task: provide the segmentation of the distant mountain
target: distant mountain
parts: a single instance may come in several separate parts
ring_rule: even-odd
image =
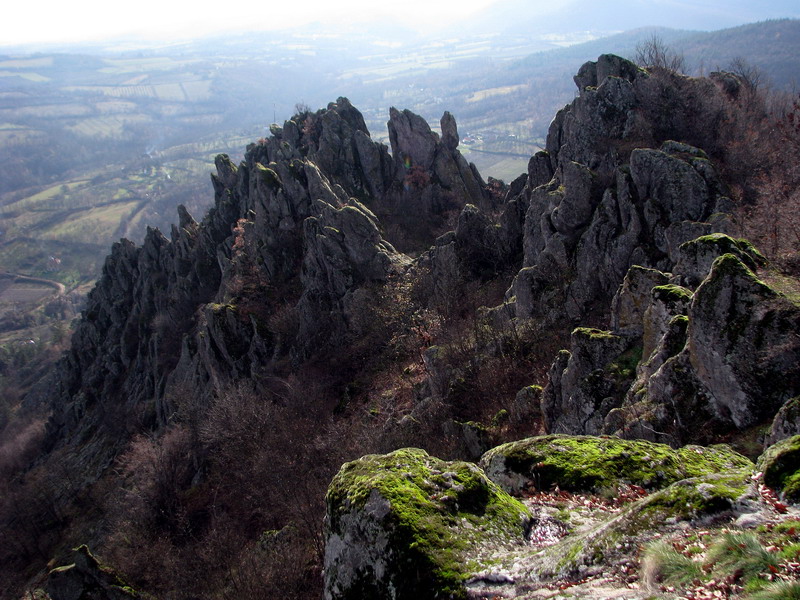
[[[503,0],[475,16],[473,21],[479,30],[490,31],[496,30],[508,33],[562,33],[582,31],[615,32],[649,26],[659,26],[677,29],[710,30],[733,27],[747,23],[768,19],[800,17],[800,5],[795,1],[782,0],[768,3],[754,3],[743,0],[699,2],[690,2],[678,0],[623,0],[601,3],[584,0],[557,0],[547,3],[534,3],[527,0]]]
[[[775,87],[786,89],[795,88],[800,81],[800,65],[797,58],[800,54],[800,19],[783,19],[750,24],[728,29],[699,34],[692,34],[674,41],[674,47],[685,55],[694,69],[708,71],[729,65],[732,60],[738,57],[744,58],[748,64],[758,67]]]
[[[791,90],[800,78],[800,69],[796,58],[800,55],[800,19],[782,19],[765,21],[709,32],[696,32],[660,27],[640,28],[564,48],[531,54],[510,67],[512,74],[528,70],[530,75],[543,69],[564,71],[573,70],[588,59],[603,53],[613,53],[626,57],[633,57],[638,44],[654,35],[686,57],[688,74],[695,74],[728,68],[734,59],[743,58],[749,64],[759,68],[774,87]]]

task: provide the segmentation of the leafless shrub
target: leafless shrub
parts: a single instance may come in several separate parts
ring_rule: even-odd
[[[159,437],[151,435],[139,435],[134,437],[126,453],[119,459],[120,471],[125,483],[125,500],[127,512],[138,520],[139,526],[162,531],[175,535],[188,534],[181,494],[188,487],[193,474],[190,456],[190,437],[187,428],[176,424]]]
[[[634,62],[643,67],[650,69],[662,69],[680,73],[686,72],[686,64],[685,57],[664,43],[663,39],[654,33],[645,40],[637,44],[634,56]]]
[[[748,91],[757,92],[762,86],[764,82],[764,76],[762,71],[756,66],[748,62],[746,58],[739,56],[731,60],[727,70],[737,76]]]

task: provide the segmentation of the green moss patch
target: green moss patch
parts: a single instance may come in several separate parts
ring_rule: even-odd
[[[647,497],[638,509],[639,516],[637,520],[650,526],[662,519],[689,520],[733,509],[737,501],[747,490],[752,471],[748,469],[741,469],[726,473],[714,474],[682,480]]]
[[[609,331],[602,330],[594,328],[580,327],[572,331],[572,336],[585,337],[592,340],[605,339],[618,339],[618,337]]]
[[[628,505],[619,513],[576,536],[570,536],[547,550],[548,556],[541,568],[541,576],[546,577],[570,577],[578,573],[582,565],[614,562],[614,556],[621,548],[639,545],[644,537],[652,539],[652,533],[681,521],[693,520],[733,509],[739,499],[749,488],[751,469],[742,469],[723,474],[717,474],[684,479]]]
[[[255,165],[257,172],[268,187],[274,191],[281,187],[282,187],[282,182],[276,171],[271,168],[266,167],[259,163]]]
[[[758,469],[763,472],[763,480],[764,484],[774,489],[782,491],[787,501],[794,502],[800,502],[800,434],[783,440],[775,444],[766,450],[758,460]]]
[[[753,465],[748,459],[725,446],[704,447],[689,446],[676,450],[666,445],[639,440],[625,440],[614,437],[547,435],[505,444],[487,452],[480,462],[491,478],[498,476],[498,481],[527,481],[527,486],[542,490],[548,490],[557,486],[562,490],[575,491],[596,491],[615,488],[624,483],[637,485],[649,489],[658,489],[683,479],[731,471],[752,470]],[[524,485],[510,485],[503,486],[518,492]]]
[[[651,293],[653,298],[667,303],[671,303],[683,301],[686,302],[690,302],[692,298],[692,292],[684,287],[672,284],[669,284],[661,286],[657,286],[653,288]]]
[[[337,554],[326,559],[326,587],[333,597],[354,598],[368,589],[375,597],[426,598],[436,591],[443,597],[459,598],[465,596],[464,581],[480,567],[469,559],[469,552],[484,542],[522,542],[529,515],[527,509],[489,480],[481,470],[472,463],[441,461],[418,449],[401,449],[386,455],[370,455],[344,465],[331,483],[326,497],[327,511],[328,546],[337,548]],[[379,545],[383,550],[361,567],[352,569],[348,566],[368,555]]]
[[[731,254],[743,262],[749,269],[754,270],[767,264],[766,258],[757,250],[753,244],[744,239],[736,239],[721,233],[712,233],[687,242],[681,245],[681,250],[693,254],[711,251],[718,255]]]

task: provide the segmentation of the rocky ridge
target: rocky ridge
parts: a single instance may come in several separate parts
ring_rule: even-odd
[[[124,239],[114,246],[54,382],[46,382],[35,396],[53,409],[47,432],[48,449],[66,452],[68,468],[90,483],[104,475],[136,430],[161,431],[190,414],[195,417],[233,385],[261,391],[299,365],[330,359],[348,347],[368,344],[361,357],[381,354],[399,329],[412,330],[421,342],[420,365],[411,406],[403,419],[386,418],[384,434],[406,436],[443,406],[458,407],[465,372],[480,361],[454,366],[431,323],[418,324],[425,311],[452,303],[465,286],[500,281],[507,290],[501,303],[482,310],[464,344],[494,356],[527,331],[571,332],[570,348],[557,354],[543,388],[524,387],[513,420],[533,432],[541,425],[547,433],[608,434],[682,446],[688,442],[716,443],[732,433],[772,424],[772,442],[797,432],[800,308],[758,278],[766,261],[748,242],[735,238],[732,200],[705,149],[713,150],[720,103],[698,101],[729,94],[716,80],[650,73],[618,57],[606,55],[583,66],[575,79],[580,94],[553,119],[545,150],[531,157],[527,172],[508,185],[488,186],[457,150],[458,132],[453,116],[445,112],[437,135],[414,113],[392,109],[388,125],[391,149],[372,141],[360,113],[343,97],[321,111],[300,113],[251,146],[239,166],[223,155],[216,158],[215,207],[198,223],[182,208],[169,237],[150,229],[141,248]],[[335,501],[329,502],[330,559],[356,585],[372,585],[338,557],[359,555],[360,564],[385,564],[353,548],[367,539],[388,551],[406,534],[383,529],[390,507],[385,493],[368,501],[371,522],[365,526],[354,512],[338,530]],[[387,292],[413,287],[401,300],[413,306],[411,321],[377,331],[368,317]],[[447,415],[432,428],[445,438],[455,429],[474,458],[488,447],[486,426],[454,419]],[[423,492],[457,496],[465,483],[447,475],[457,468],[418,457],[434,475],[415,483]],[[722,492],[728,509],[744,494],[748,474]],[[687,486],[702,496],[720,482],[703,479]],[[507,575],[472,572],[477,588]],[[346,597],[343,584],[328,579],[328,597]],[[363,508],[351,495],[347,488],[337,497],[357,511]],[[497,485],[467,466],[484,491]],[[398,579],[374,575],[402,596]],[[495,332],[488,341],[479,337],[480,327]],[[565,563],[550,570],[554,576],[567,573]],[[593,525],[585,530],[600,540],[602,532]]]
[[[72,349],[59,368],[58,392],[49,399],[56,411],[49,426],[52,445],[107,433],[112,421],[124,422],[134,417],[147,423],[164,425],[178,409],[182,389],[205,390],[206,399],[232,381],[268,376],[277,357],[301,357],[354,333],[349,319],[359,300],[359,290],[381,284],[405,271],[410,260],[386,241],[375,213],[359,199],[384,210],[399,203],[416,205],[415,219],[435,221],[445,209],[484,202],[485,185],[455,149],[456,123],[447,113],[443,119],[443,141],[416,114],[391,111],[392,157],[385,146],[372,142],[359,112],[343,97],[326,109],[296,116],[281,128],[273,127],[273,136],[249,146],[244,162],[237,167],[224,154],[216,158],[215,205],[199,225],[182,207],[170,240],[157,230],[150,230],[141,248],[125,239],[114,245],[73,340]],[[287,331],[270,331],[266,322],[279,306],[290,304],[294,321]],[[109,447],[95,457],[97,473],[107,466],[115,448]]]

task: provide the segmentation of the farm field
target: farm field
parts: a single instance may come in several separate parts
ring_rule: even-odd
[[[0,306],[17,303],[26,303],[26,304],[39,302],[45,298],[62,292],[64,287],[54,282],[48,282],[41,280],[36,280],[29,278],[23,278],[12,274],[0,273]]]

